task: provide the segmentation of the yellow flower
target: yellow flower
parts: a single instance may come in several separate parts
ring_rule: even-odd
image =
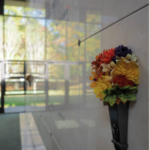
[[[98,78],[98,74],[97,76],[96,72],[91,71],[91,74],[94,76],[90,76],[89,79],[89,80],[93,81],[90,86],[92,88],[94,88],[96,85],[96,81],[97,83],[96,79],[95,81],[93,80]]]
[[[97,97],[95,98],[100,97],[101,100],[103,100],[103,99],[106,95],[101,92],[103,91],[113,86],[112,85],[112,84],[106,80],[106,79],[102,77],[103,78],[99,78],[97,82],[95,87],[94,88],[94,93],[98,95],[95,96]]]
[[[120,60],[116,63],[116,65],[111,73],[112,79],[114,78],[118,75],[125,75],[127,79],[133,81],[135,84],[139,84],[139,74],[140,76],[139,72],[139,68],[135,61],[128,61],[124,58],[120,58],[122,59]]]

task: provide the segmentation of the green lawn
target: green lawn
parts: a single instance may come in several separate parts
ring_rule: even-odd
[[[12,95],[13,96],[5,96],[5,107],[16,106],[34,105],[40,106],[44,106],[45,104],[45,95],[39,95],[33,96],[35,95],[31,96],[23,95],[16,96]],[[64,95],[60,95],[56,96],[52,95],[53,96],[49,96],[49,105],[51,104],[55,105],[59,105],[64,103],[65,96]],[[69,97],[69,101],[71,104],[78,103],[81,101],[82,96],[76,95],[72,95]],[[92,102],[93,98],[93,95],[88,95],[87,97],[87,101],[90,102]]]

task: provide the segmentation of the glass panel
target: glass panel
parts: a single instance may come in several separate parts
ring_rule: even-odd
[[[9,15],[20,16],[24,16],[25,14],[24,10],[24,6],[11,6],[6,4],[4,7],[4,15]],[[21,2],[21,4],[22,4],[22,3]]]
[[[31,92],[25,95],[25,101],[26,105],[25,108],[26,112],[31,111],[40,111],[45,110],[45,94],[41,94],[35,95],[37,94],[33,93],[33,90],[31,94]]]
[[[86,46],[85,42],[81,44],[79,48],[79,57],[80,61],[85,61],[86,57]]]
[[[1,106],[1,71],[2,73],[1,65],[1,61],[0,64],[0,108]]]
[[[15,62],[6,62],[5,67],[5,78],[16,77],[20,77],[20,81],[24,81],[24,62],[21,62],[17,61],[19,62],[13,61]]]
[[[93,14],[89,14],[89,12],[86,16],[86,22],[91,23],[100,23],[101,21],[101,16],[99,15]]]
[[[40,74],[43,75],[41,74],[45,75],[45,64],[42,62],[26,62],[27,72],[27,74],[35,74],[33,75],[37,74],[36,75]]]
[[[66,60],[66,22],[64,21],[51,20],[47,20],[46,23],[47,30],[46,35],[46,40],[47,38],[46,45],[47,43],[46,48],[46,59],[49,60],[53,60],[57,61]]]
[[[26,38],[26,60],[44,60],[45,58],[45,21],[44,19],[40,19],[28,18],[26,25],[26,32],[25,30]]]
[[[89,75],[92,76],[91,71],[91,63],[86,63],[86,93],[87,97],[86,95],[87,100],[86,98],[87,102],[93,102],[93,100],[95,97],[94,91],[93,88],[90,87],[90,85],[92,81],[89,80]]]
[[[30,17],[41,17],[41,18],[45,17],[45,9],[39,8],[38,9],[31,6],[29,8],[29,6],[25,8],[25,16]]]
[[[33,1],[30,0],[28,3],[26,0],[25,5],[25,16],[29,17],[33,17],[44,18],[46,14],[45,9],[45,2],[41,1],[35,1],[31,0]]]
[[[68,48],[67,50],[68,60],[71,61],[78,61],[79,59],[79,51],[80,49],[78,45],[77,45],[72,48]]]
[[[25,82],[24,75],[24,62],[16,61],[9,61],[5,63],[5,95],[4,99],[5,103],[4,105],[5,113],[20,112],[26,111],[25,110],[25,105],[24,92],[24,80]],[[10,77],[15,77],[15,79],[13,78]]]
[[[31,3],[30,1],[30,3],[26,1],[25,2],[21,1],[13,0],[9,1],[11,0],[5,0],[4,13],[4,15],[19,16],[35,17],[43,17],[41,18],[45,17],[45,7],[44,3],[33,2]]]
[[[67,46],[68,48],[73,46],[73,45],[77,44],[77,42],[80,38],[80,40],[85,38],[85,24],[84,23],[72,22],[67,22],[67,34],[66,32],[67,36]]]
[[[45,85],[45,79],[34,79],[34,80],[31,84],[30,86],[28,81],[27,84],[27,89],[26,93],[29,94],[38,94],[45,93],[45,89],[44,91]]]
[[[23,62],[17,61],[19,62],[6,62],[5,67],[5,73],[9,75],[14,74],[23,74],[24,72],[24,62]]]
[[[91,35],[97,31],[99,31],[101,28],[101,26],[97,24],[93,24],[87,23],[86,26],[86,35],[87,37]]]
[[[7,17],[5,15],[5,41],[4,45],[5,43],[4,50],[4,56],[5,60],[24,60],[25,58],[25,27],[26,19],[21,17]]]
[[[25,100],[24,95],[13,95],[15,96],[11,95],[8,95],[4,97],[5,101],[4,110],[5,108],[5,113],[9,113],[12,112],[10,113],[15,112],[24,112],[25,110]],[[16,94],[20,93],[18,92],[20,91],[16,92]]]
[[[85,45],[86,43],[86,61],[91,62],[94,60],[95,60],[95,54],[99,54],[101,51],[101,44],[100,39],[101,41],[100,37],[101,38],[99,34],[97,35],[96,35],[92,37],[91,38],[86,40]]]
[[[53,81],[57,80],[61,80],[64,81],[64,76],[65,78],[64,71],[64,65],[62,64],[63,65],[57,64],[50,64],[49,67],[49,75],[50,79],[54,80]]]
[[[6,94],[7,92],[9,95],[9,92],[6,91],[11,91],[10,93],[14,93],[12,91],[17,91],[15,92],[20,91],[24,91],[24,82],[19,79],[7,79],[5,80],[5,84],[6,88],[5,86]]]
[[[3,16],[0,16],[0,60],[3,60]]]
[[[72,104],[80,102],[79,101],[79,93],[80,95],[79,86],[79,66],[77,65],[70,65],[69,71],[70,71],[69,87],[69,102]]]
[[[35,62],[37,61],[33,62],[32,61],[30,62],[26,62],[26,69],[27,75],[32,75],[34,78],[30,85],[28,81],[26,81],[26,85],[27,87],[25,99],[26,103],[26,111],[38,111],[45,110],[45,105],[46,107],[45,100],[46,99],[45,92],[45,66],[44,62]]]
[[[65,99],[65,82],[64,75],[65,77],[64,72],[64,65],[58,65],[60,64],[53,65],[55,64],[49,64],[49,93],[48,91],[49,99],[49,104],[58,105],[63,104]]]

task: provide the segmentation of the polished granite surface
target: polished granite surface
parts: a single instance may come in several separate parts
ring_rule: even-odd
[[[123,44],[125,46],[132,49],[133,53],[138,57],[140,72],[140,83],[138,87],[137,101],[130,104],[129,112],[128,133],[128,142],[129,146],[128,150],[148,150],[148,10],[149,8],[147,0],[115,0],[111,1],[105,0],[79,0],[60,0],[48,1],[50,0],[40,1],[30,0],[28,5],[36,10],[45,9],[46,14],[42,16],[37,13],[29,13],[30,17],[36,17],[27,19],[25,24],[26,46],[26,58],[29,60],[48,60],[37,67],[37,71],[41,71],[44,65],[48,68],[43,76],[47,80],[35,80],[31,87],[27,87],[32,91],[31,96],[24,95],[25,106],[23,106],[27,114],[20,114],[21,126],[23,130],[21,133],[23,149],[64,150],[114,150],[113,144],[111,143],[112,137],[108,107],[103,105],[103,102],[94,96],[93,90],[89,87],[90,83],[89,79],[91,68],[91,63],[95,58],[96,55],[106,49],[113,48]],[[129,16],[86,40],[82,42],[80,46],[77,45],[78,39],[82,40],[103,29],[114,22],[122,18],[127,15]],[[35,68],[32,63],[28,70],[33,71]],[[13,24],[11,18],[7,25]],[[129,14],[136,11],[132,15]],[[9,107],[6,108],[9,112]],[[34,37],[32,42],[30,40]],[[38,24],[36,27],[35,22]]]

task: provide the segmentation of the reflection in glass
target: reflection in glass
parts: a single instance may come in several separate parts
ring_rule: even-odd
[[[46,30],[47,28],[46,37],[46,59],[49,60],[53,60],[57,61],[66,60],[66,23],[65,21],[51,20],[47,20],[46,23]]]
[[[15,6],[7,5],[7,3],[4,7],[4,15],[8,15],[17,16],[24,16],[25,14],[24,10],[24,6],[23,5],[21,6]],[[7,2],[7,1],[6,0],[6,2]],[[22,4],[23,4],[23,3],[22,2]]]
[[[14,93],[14,95],[10,95],[10,92],[8,96],[6,92],[6,96],[4,97],[5,99],[5,103],[4,107],[5,109],[5,113],[21,112],[23,112],[25,111],[25,102],[24,95],[16,95],[15,94],[19,94],[18,90],[16,93]],[[23,91],[20,91],[20,94],[24,94]]]
[[[95,59],[95,54],[99,54],[101,51],[101,46],[100,35],[98,34],[99,35],[94,35],[96,36],[89,38],[91,39],[86,40],[86,61],[91,62]]]
[[[86,15],[86,22],[91,23],[101,23],[101,16],[99,15],[93,14],[91,13],[90,15],[90,13]]]
[[[76,42],[80,39],[84,39],[85,37],[85,27],[84,23],[74,22],[67,22],[67,34],[66,32],[67,36],[67,46],[68,48],[78,43]]]
[[[26,1],[25,2],[21,1],[11,0],[12,1],[5,0],[4,11],[4,15],[15,16],[31,17],[36,17],[41,18],[45,17],[45,7],[44,3],[37,3],[33,2],[32,4]]]
[[[38,8],[34,8],[34,5],[32,9],[32,7],[25,7],[25,16],[30,17],[37,17],[41,18],[45,17],[45,9],[40,8],[36,9]]]
[[[71,61],[75,61],[75,62],[79,61],[79,53],[80,47],[79,49],[78,45],[77,45],[72,48],[68,48],[67,50],[68,60]]]
[[[49,67],[49,93],[48,91],[49,99],[49,104],[58,105],[63,104],[65,99],[65,76],[64,71],[65,67],[62,63],[62,65],[56,64],[57,65],[50,64]]]
[[[1,63],[0,64],[0,91],[1,91],[1,88],[2,88],[1,85],[1,76],[2,72]],[[1,95],[2,97],[1,92],[0,93],[0,109],[1,107]]]
[[[70,71],[69,87],[69,103],[73,104],[75,103],[79,103],[79,95],[80,93],[79,88],[80,84],[79,79],[79,66],[77,65],[70,65],[69,71]]]
[[[26,60],[44,60],[45,58],[45,20],[43,19],[35,19],[31,18],[29,19],[28,17],[26,24],[26,32],[25,30],[26,38]]]
[[[101,49],[100,34],[96,35],[86,41],[82,42],[80,46],[77,45],[79,39],[82,40],[101,29],[101,16],[88,11],[79,16],[79,9],[77,1],[64,2],[65,4],[60,3],[56,5],[56,9],[51,9],[54,2],[57,4],[57,0],[52,1],[48,5],[51,12],[53,12],[50,19],[45,19],[45,3],[39,3],[33,0],[29,3],[25,2],[19,2],[15,1],[15,5],[11,5],[7,4],[5,7],[5,16],[5,34],[4,53],[5,59],[16,60],[26,60],[26,75],[30,74],[34,76],[34,80],[29,87],[29,82],[24,82],[24,68],[22,64],[17,62],[6,64],[6,73],[7,77],[17,76],[21,76],[19,80],[13,79],[6,80],[5,110],[10,111],[23,109],[27,112],[31,111],[38,116],[37,125],[41,124],[42,129],[47,128],[46,131],[49,135],[49,130],[52,130],[54,136],[56,135],[55,145],[60,144],[61,149],[70,150],[70,144],[63,148],[63,143],[67,134],[68,134],[70,141],[75,141],[72,149],[78,149],[87,147],[95,143],[91,140],[91,144],[80,143],[81,139],[86,139],[88,133],[86,129],[97,126],[92,114],[97,114],[96,104],[94,101],[95,97],[93,93],[93,89],[89,88],[90,83],[89,78],[91,67],[90,63],[95,57],[95,53],[100,53]],[[41,145],[42,141],[38,135],[32,134],[28,141],[30,147],[32,139],[35,145]],[[38,131],[33,129],[35,129],[35,124],[30,123],[34,126],[28,126],[33,134]],[[64,15],[58,12],[60,6],[63,13],[68,7],[68,13]],[[31,113],[28,117],[28,119],[33,121]],[[81,136],[80,134],[81,128],[85,131]],[[63,132],[61,133],[57,131],[61,128]],[[3,23],[1,20],[0,25],[1,29]],[[67,133],[70,133],[69,127],[71,130],[71,136]],[[75,139],[78,134],[79,139]],[[0,37],[2,39],[3,34]]]
[[[0,15],[0,60],[3,60],[3,56],[4,58],[3,53],[3,16]]]
[[[87,102],[92,102],[95,97],[93,90],[93,88],[90,88],[91,81],[89,79],[89,75],[91,75],[91,63],[86,63],[86,76],[87,74],[86,79],[86,84],[85,89],[86,87]]]
[[[40,75],[42,75],[40,77],[44,75],[45,73],[45,66],[44,62],[32,61],[28,62],[26,62],[26,69],[27,69],[26,73],[29,74],[34,74],[34,76],[37,75],[35,76]]]
[[[23,81],[20,81],[20,79],[6,79],[5,82],[6,86],[5,90],[7,91],[23,91],[24,89],[23,85]],[[9,94],[9,92],[5,92],[7,93],[5,94]],[[10,92],[11,93],[13,92]]]
[[[6,17],[6,15],[4,19],[5,25],[5,37],[4,42],[5,40],[4,47],[4,58],[7,60],[24,60],[25,58],[25,27],[26,19],[21,17]]]
[[[20,115],[19,113],[20,127],[20,131],[21,143],[22,149],[28,150],[32,150],[36,147],[37,150],[47,150],[45,146],[41,136],[40,134],[34,118],[32,113],[21,113]]]
[[[45,87],[45,80],[43,79],[37,79],[35,78],[31,84],[30,86],[28,81],[27,83],[26,81],[27,89],[26,93],[29,94],[38,94],[45,93],[45,89],[44,91]]]
[[[6,62],[5,67],[5,73],[10,76],[12,75],[10,74],[23,74],[24,72],[24,62],[16,61],[9,61],[11,62]]]

